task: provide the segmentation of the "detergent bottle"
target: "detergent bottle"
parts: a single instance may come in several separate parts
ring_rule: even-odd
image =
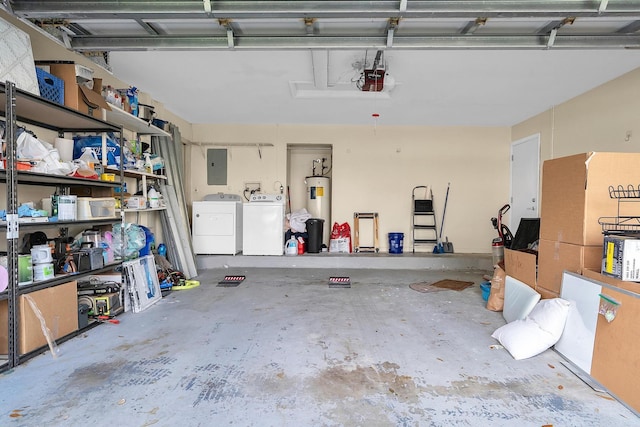
[[[286,243],[285,248],[285,254],[290,256],[294,256],[298,254],[298,243],[295,237],[291,237]]]

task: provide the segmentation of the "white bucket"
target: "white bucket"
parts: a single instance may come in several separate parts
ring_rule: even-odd
[[[51,279],[54,277],[54,267],[52,262],[47,264],[37,264],[33,265],[33,275],[34,281],[39,281]]]
[[[31,248],[31,256],[33,264],[37,264],[52,263],[52,258],[51,247],[48,245],[36,245]]]

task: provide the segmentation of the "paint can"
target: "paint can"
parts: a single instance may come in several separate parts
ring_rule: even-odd
[[[33,281],[41,281],[51,279],[54,277],[54,268],[53,263],[46,263],[42,264],[33,264]]]
[[[33,264],[39,264],[50,263],[54,260],[52,258],[51,247],[48,245],[35,245],[30,249],[32,261]]]

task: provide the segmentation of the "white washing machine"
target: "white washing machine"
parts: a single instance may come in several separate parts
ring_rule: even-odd
[[[234,255],[242,251],[243,219],[242,199],[239,195],[231,194],[213,194],[207,196],[201,201],[194,201],[192,209],[192,241],[195,254],[229,254]]]
[[[250,196],[250,201],[243,204],[243,255],[283,255],[284,249],[285,203],[284,196],[280,194],[255,194]]]

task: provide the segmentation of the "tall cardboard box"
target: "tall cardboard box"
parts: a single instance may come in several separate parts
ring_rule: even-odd
[[[599,217],[614,217],[618,215],[618,200],[610,197],[609,187],[627,186],[640,184],[640,153],[622,153],[591,152],[544,161],[543,166],[540,239],[585,246],[602,246],[603,242],[602,226],[598,222]],[[640,216],[640,203],[621,203],[620,207],[625,210],[620,215]]]
[[[583,276],[612,286],[613,288],[602,288],[602,293],[620,302],[620,307],[616,316],[611,322],[607,322],[603,315],[598,315],[591,369],[591,376],[616,396],[635,410],[640,412],[640,380],[640,360],[637,356],[640,352],[640,290],[640,283],[621,281],[604,275],[586,268]]]
[[[585,246],[542,239],[539,241],[538,264],[538,277],[536,286],[536,290],[542,289],[555,294],[555,296],[559,296],[562,282],[562,275],[565,270],[575,273],[581,274],[585,268],[592,268],[599,269],[601,264],[602,256],[602,245],[592,246]]]
[[[57,286],[44,289],[26,294],[31,297],[42,314],[46,324],[55,339],[61,338],[78,330],[78,309],[76,280]],[[20,354],[25,354],[47,345],[46,339],[41,329],[40,322],[23,294],[18,299],[19,314],[18,323],[18,350]],[[0,354],[8,354],[7,324],[8,318],[8,305],[6,300],[0,302]]]

